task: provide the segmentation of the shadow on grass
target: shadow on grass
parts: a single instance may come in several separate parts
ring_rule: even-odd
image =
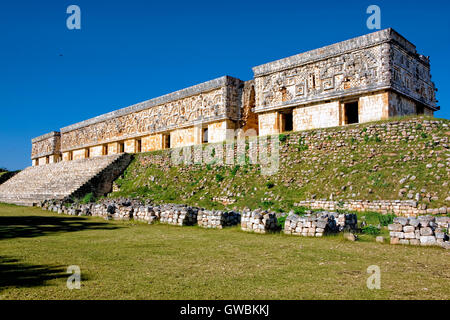
[[[55,233],[70,232],[89,230],[113,230],[119,228],[118,226],[105,222],[100,222],[90,221],[86,218],[80,217],[56,217],[34,216],[0,216],[0,240],[5,239],[10,239],[20,237],[36,237]]]
[[[0,292],[4,290],[8,287],[27,287],[42,286],[46,285],[46,282],[53,279],[62,278],[67,278],[71,275],[65,272],[67,267],[59,266],[35,265],[22,263],[17,259],[0,256]]]

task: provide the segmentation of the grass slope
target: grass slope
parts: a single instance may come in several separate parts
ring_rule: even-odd
[[[369,134],[374,123],[353,126],[316,130],[310,131],[311,135],[318,135],[307,144],[299,138],[299,133],[281,134],[280,168],[277,174],[270,176],[261,175],[261,168],[257,165],[226,166],[208,165],[171,165],[169,152],[161,151],[137,154],[123,176],[116,181],[121,191],[113,193],[112,197],[148,198],[157,202],[176,202],[212,208],[224,208],[227,201],[231,200],[229,207],[241,208],[246,207],[288,211],[292,209],[295,202],[312,198],[329,199],[332,194],[334,200],[357,199],[362,200],[387,200],[408,199],[408,194],[413,195],[420,194],[421,201],[429,207],[437,208],[443,205],[449,205],[449,173],[448,169],[449,153],[438,141],[448,140],[450,133],[448,127],[437,126],[431,130],[426,130],[420,124],[408,130],[405,136],[393,141],[382,131],[375,134]],[[346,138],[345,133],[352,129],[356,138]],[[413,118],[389,120],[407,122]],[[446,125],[450,124],[450,120],[442,120]],[[404,194],[398,195],[403,188]],[[427,164],[432,164],[432,168],[428,168]]]
[[[450,293],[447,282],[450,277],[448,265],[450,252],[437,248],[394,246],[365,241],[349,243],[340,237],[308,238],[288,236],[280,234],[262,235],[245,233],[235,228],[220,230],[202,229],[198,227],[180,227],[117,221],[107,222],[95,217],[77,217],[57,215],[35,208],[27,208],[0,204],[0,299],[446,299],[450,299]],[[68,275],[66,271],[69,265],[77,265],[81,268],[82,285],[80,290],[68,290],[66,284]],[[366,286],[368,275],[366,271],[369,265],[378,265],[381,269],[381,290],[369,290]]]

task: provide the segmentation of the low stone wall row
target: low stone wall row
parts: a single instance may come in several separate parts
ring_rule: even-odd
[[[387,226],[390,232],[390,243],[393,244],[427,245],[436,245],[450,248],[450,245],[448,233],[450,226],[450,217],[419,216],[418,218],[412,218],[398,217],[394,218],[393,223]]]
[[[334,212],[328,212],[324,211],[316,214],[305,216],[300,216],[293,214],[289,215],[286,219],[284,230],[284,234],[288,234],[302,236],[320,237],[325,234],[346,231],[357,231],[357,218],[356,214],[342,214]]]
[[[259,233],[280,232],[281,228],[278,219],[286,216],[283,232],[290,235],[317,237],[332,233],[347,232],[353,233],[360,231],[356,214],[348,213],[323,211],[314,213],[310,212],[302,216],[292,214],[267,212],[260,209],[252,210],[246,209],[241,213],[234,211],[209,210],[177,204],[169,204],[155,205],[134,200],[122,199],[106,199],[102,203],[80,204],[66,204],[59,200],[43,201],[40,206],[45,210],[79,216],[95,216],[117,220],[128,220],[132,219],[147,222],[151,224],[157,221],[167,224],[182,226],[195,225],[205,228],[216,228],[221,229],[228,226],[234,226],[240,223],[242,231]],[[450,243],[448,233],[450,229],[450,217],[436,217],[427,215],[415,218],[395,217],[393,223],[388,226],[391,244],[432,245],[438,245],[450,250]]]
[[[414,216],[432,214],[450,214],[450,207],[444,207],[431,209],[426,207],[426,204],[418,204],[418,202],[413,200],[377,200],[373,201],[361,200],[347,200],[342,202],[327,200],[305,200],[294,204],[295,206],[304,207],[312,209],[337,210],[339,209],[358,212],[371,211],[378,212],[383,214],[392,213],[396,215],[409,217]]]

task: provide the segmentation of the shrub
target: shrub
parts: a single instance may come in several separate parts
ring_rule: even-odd
[[[267,181],[269,182],[265,182],[267,183],[265,184],[268,189],[270,189],[274,187],[276,185],[271,181]]]
[[[285,142],[287,139],[287,135],[283,134],[280,134],[279,137],[279,141],[281,142]]]
[[[263,201],[262,200],[261,205],[263,208],[263,209],[267,209],[273,205],[274,203],[271,201]]]
[[[308,149],[308,145],[305,142],[301,136],[298,141],[298,144],[297,148],[299,152],[304,151]]]
[[[240,167],[239,165],[235,165],[233,169],[231,171],[231,175],[234,176],[235,176]]]
[[[427,134],[425,132],[421,132],[421,136],[424,140],[425,139],[427,138]]]
[[[373,235],[377,235],[380,234],[380,230],[377,227],[370,225],[362,228],[362,232],[365,234]]]
[[[393,214],[381,215],[381,213],[378,217],[378,221],[379,220],[381,226],[389,226],[387,225],[392,224],[395,217],[395,215]]]
[[[222,174],[217,173],[215,177],[216,181],[218,182],[222,182],[224,180],[224,176],[220,175]]]
[[[364,136],[364,140],[367,144],[370,140],[370,138],[368,134],[365,134]]]
[[[86,194],[81,200],[80,203],[84,204],[88,204],[89,203],[95,202],[95,198],[93,194],[94,193],[90,193]]]
[[[294,214],[299,215],[304,215],[306,212],[307,208],[303,207],[298,207],[294,208]]]
[[[281,216],[277,218],[277,220],[278,226],[282,229],[284,229],[285,224],[287,216],[285,215],[286,216]]]

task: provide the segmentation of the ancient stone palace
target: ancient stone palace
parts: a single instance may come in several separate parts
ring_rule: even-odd
[[[68,126],[33,139],[31,158],[34,166],[63,161],[68,161],[122,153],[132,153],[187,146],[197,144],[219,142],[230,139],[249,131],[261,136],[286,132],[347,125],[385,119],[396,116],[420,114],[433,115],[434,111],[439,110],[435,96],[436,87],[431,79],[429,58],[418,53],[414,45],[392,29],[385,29],[377,32],[254,67],[254,79],[246,81],[226,76],[203,83]]]

